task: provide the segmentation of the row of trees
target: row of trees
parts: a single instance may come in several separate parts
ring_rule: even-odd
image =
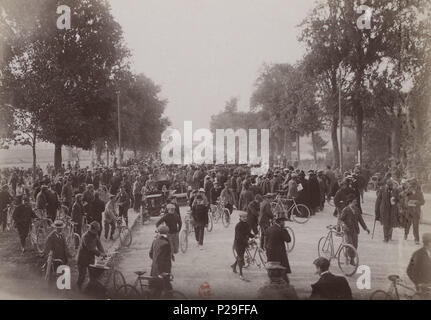
[[[289,148],[292,144],[291,139],[299,135],[311,135],[315,149],[325,143],[315,134],[322,130],[330,131],[334,166],[339,168],[339,144],[337,132],[339,128],[339,101],[341,101],[343,115],[353,119],[353,128],[356,133],[356,151],[360,151],[360,161],[371,162],[375,160],[385,162],[391,158],[394,169],[400,163],[409,172],[421,170],[431,161],[430,146],[430,69],[431,3],[427,0],[361,1],[321,0],[301,23],[299,41],[306,46],[306,55],[294,65],[286,64],[264,65],[256,83],[256,87],[250,102],[251,112],[259,116],[271,130],[271,136],[275,152],[289,154]],[[361,16],[357,10],[363,3],[372,9],[370,29],[359,28],[357,23]],[[220,114],[212,120],[216,123],[216,119],[224,116]]]
[[[169,122],[162,116],[167,102],[159,97],[160,88],[142,74],[136,75],[130,71],[130,53],[124,42],[121,28],[111,15],[109,4],[104,0],[36,0],[32,1],[18,0],[3,0],[0,4],[0,88],[1,137],[3,142],[10,143],[28,144],[32,146],[35,166],[36,160],[35,148],[38,141],[52,142],[55,146],[54,164],[57,169],[61,166],[62,158],[61,151],[63,146],[72,146],[86,149],[95,148],[99,158],[106,147],[113,149],[118,145],[117,106],[117,93],[120,97],[122,136],[122,145],[135,152],[156,148],[161,133]],[[68,5],[71,9],[71,29],[57,29],[56,21],[59,15],[55,12],[60,5]]]

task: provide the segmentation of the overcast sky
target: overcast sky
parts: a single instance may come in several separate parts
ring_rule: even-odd
[[[127,45],[132,51],[132,65],[135,72],[142,72],[162,87],[162,97],[170,100],[165,113],[171,119],[173,126],[181,129],[185,120],[193,120],[193,131],[198,128],[208,128],[211,115],[223,110],[226,101],[233,96],[239,97],[239,108],[247,111],[254,84],[263,63],[296,62],[304,54],[304,47],[297,41],[298,31],[297,26],[313,6],[314,0],[128,0],[110,0],[114,17],[122,26]]]

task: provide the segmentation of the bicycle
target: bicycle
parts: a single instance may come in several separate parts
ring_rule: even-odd
[[[217,224],[220,219],[221,218],[223,226],[226,228],[229,226],[230,222],[230,214],[229,209],[226,208],[223,201],[219,200],[218,200],[216,205],[211,205],[211,214],[215,224]]]
[[[177,290],[169,289],[168,290],[164,288],[164,282],[167,280],[172,283],[173,279],[173,275],[169,273],[163,273],[157,277],[149,276],[145,276],[146,271],[134,271],[137,277],[133,285],[127,284],[124,285],[119,288],[116,293],[116,296],[128,299],[152,299],[181,300],[186,300],[187,298],[183,293]],[[156,282],[155,285],[163,289],[161,291],[160,297],[155,297],[150,288],[150,282]]]
[[[132,234],[128,226],[124,225],[123,226],[123,221],[122,217],[117,217],[116,220],[116,227],[113,235],[112,236],[113,239],[116,240],[119,238],[121,247],[128,247],[131,245],[132,241]]]
[[[30,235],[30,240],[32,244],[32,246],[36,249],[38,253],[44,253],[46,239],[49,234],[52,230],[52,221],[48,218],[37,218],[35,219],[34,219],[31,226]]]
[[[65,220],[66,227],[65,228],[65,238],[68,251],[73,258],[77,254],[77,250],[81,241],[81,238],[79,234],[75,232],[77,224],[77,223],[73,222],[70,217],[66,217]]]
[[[275,200],[271,202],[271,210],[275,213],[281,213],[289,217],[289,212],[291,216],[296,223],[302,224],[307,223],[309,219],[311,214],[309,208],[305,205],[296,203],[295,199],[291,199],[283,197],[278,194],[275,199]],[[292,203],[289,208],[289,202],[293,202]]]
[[[48,255],[47,259],[45,263],[42,267],[42,271],[44,274],[44,279],[48,282],[55,280],[57,272],[56,267],[55,269],[56,264],[58,266],[63,264],[63,261],[60,259],[53,259],[53,251],[50,251]]]
[[[94,269],[91,279],[86,288],[86,293],[94,297],[101,298],[105,299],[116,298],[116,293],[118,289],[127,283],[122,273],[118,270],[110,266],[115,264],[114,258],[118,252],[117,250],[111,254],[103,257],[97,257],[94,266],[103,267],[99,269],[96,274]]]
[[[344,236],[344,231],[337,226],[330,225],[326,227],[329,229],[327,236],[321,237],[318,243],[318,253],[319,257],[324,257],[330,260],[337,258],[339,268],[343,273],[344,275],[349,276],[353,275],[356,271],[359,265],[359,257],[356,249],[352,245],[345,243]],[[341,242],[337,250],[335,250],[333,236],[341,237]]]
[[[431,284],[422,284],[418,286],[419,291],[415,288],[406,285],[402,279],[397,275],[389,275],[388,279],[391,283],[387,291],[381,290],[377,290],[373,292],[370,296],[370,300],[400,300],[401,296],[397,287],[401,287],[408,290],[410,292],[413,294],[407,294],[401,295],[408,300],[429,300],[431,297]]]
[[[266,263],[266,255],[264,251],[260,246],[255,239],[249,239],[248,246],[245,251],[244,258],[244,266],[242,267],[246,268],[252,264],[254,264],[260,269],[261,267],[265,267]],[[232,247],[234,258],[237,259],[237,252],[236,254],[235,246]]]
[[[179,239],[181,252],[184,253],[187,251],[188,245],[188,235],[193,232],[192,219],[190,212],[188,212],[185,217],[184,220],[183,227],[180,233]]]

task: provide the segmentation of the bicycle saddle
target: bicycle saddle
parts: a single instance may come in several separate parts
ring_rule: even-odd
[[[389,281],[394,282],[399,280],[401,278],[397,275],[389,275],[388,277]]]
[[[147,272],[145,271],[135,271],[135,274],[139,276],[141,276],[145,274]]]

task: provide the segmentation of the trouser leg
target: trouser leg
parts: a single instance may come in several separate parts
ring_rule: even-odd
[[[419,230],[420,214],[418,213],[414,213],[413,218],[413,231],[414,237],[416,242],[419,242]]]
[[[87,265],[78,265],[78,276],[77,285],[79,289],[81,289],[83,284],[84,283],[87,271]]]

